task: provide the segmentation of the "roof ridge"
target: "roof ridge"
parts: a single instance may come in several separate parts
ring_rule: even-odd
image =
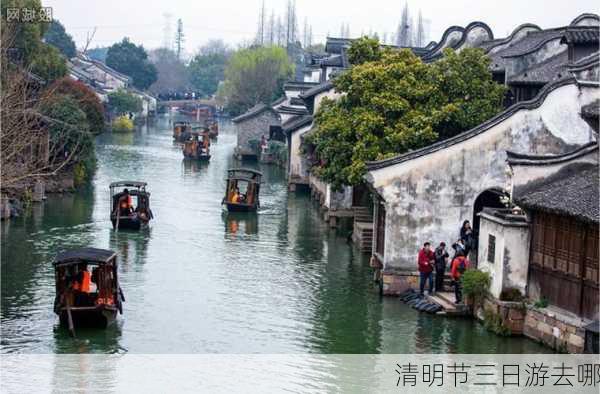
[[[573,150],[565,153],[553,155],[538,155],[519,153],[510,151],[506,151],[507,155],[507,162],[512,165],[538,165],[557,164],[583,156],[598,149],[599,147],[597,141],[592,141]]]

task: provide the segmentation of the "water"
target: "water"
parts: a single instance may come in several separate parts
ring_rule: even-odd
[[[132,134],[104,134],[97,138],[98,171],[90,187],[72,195],[54,195],[22,217],[2,224],[2,312],[1,353],[386,353],[535,353],[548,350],[525,338],[499,338],[471,320],[445,318],[416,312],[395,298],[380,298],[372,283],[368,259],[347,243],[348,230],[329,230],[307,195],[287,193],[284,170],[272,166],[249,164],[264,173],[259,213],[230,215],[222,212],[221,201],[224,193],[226,169],[238,165],[231,159],[236,137],[229,123],[221,123],[218,141],[212,144],[212,157],[209,165],[183,161],[180,146],[172,142],[169,118],[159,118],[153,126],[145,127]],[[115,325],[105,330],[78,330],[76,339],[70,338],[53,313],[54,279],[51,262],[58,250],[81,246],[114,249],[119,255],[121,285],[125,294],[124,313]],[[141,232],[113,231],[109,219],[109,183],[120,179],[148,181],[151,194],[151,206],[155,216],[150,229]]]

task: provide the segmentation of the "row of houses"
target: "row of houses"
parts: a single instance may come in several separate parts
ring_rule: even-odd
[[[67,61],[70,77],[84,83],[94,90],[101,102],[108,103],[108,94],[117,90],[125,90],[139,98],[142,102],[142,110],[136,115],[143,117],[151,116],[156,113],[157,105],[157,99],[151,95],[136,88],[132,85],[132,78],[113,69],[102,62],[92,58],[79,51],[76,56]]]
[[[596,14],[582,14],[565,26],[547,29],[529,23],[518,26],[508,37],[495,38],[491,29],[483,22],[474,22],[465,27],[450,26],[439,41],[412,50],[426,62],[433,62],[440,58],[444,49],[482,48],[489,57],[494,80],[508,87],[504,111],[474,128],[432,145],[384,160],[369,163],[363,185],[336,190],[311,172],[310,148],[302,142],[314,127],[313,118],[323,99],[339,97],[331,78],[349,67],[346,53],[352,39],[327,38],[326,53],[304,67],[304,80],[285,84],[285,96],[270,105],[260,105],[234,120],[238,130],[238,157],[255,154],[247,145],[247,141],[281,131],[285,135],[289,156],[287,168],[290,191],[306,186],[321,203],[325,219],[335,226],[337,217],[354,216],[354,239],[369,254],[383,294],[396,295],[417,284],[416,253],[425,241],[450,245],[458,239],[460,225],[465,220],[471,220],[478,242],[471,258],[479,269],[490,273],[492,305],[503,305],[502,294],[517,291],[534,302],[543,300],[549,306],[519,313],[504,314],[505,323],[516,333],[522,333],[558,349],[581,353],[585,345],[585,327],[598,331],[599,306],[598,209],[598,118],[600,101],[599,18]]]

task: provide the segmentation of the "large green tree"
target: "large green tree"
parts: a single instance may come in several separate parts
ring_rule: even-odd
[[[72,38],[66,31],[63,25],[57,20],[53,20],[50,24],[48,29],[44,35],[44,39],[46,43],[51,45],[59,49],[62,54],[68,58],[73,58],[76,54],[76,47],[74,42]]]
[[[120,43],[116,43],[109,47],[106,58],[106,64],[118,71],[129,76],[133,79],[133,85],[140,89],[146,89],[154,83],[157,79],[157,71],[155,67],[148,59],[148,55],[142,45],[136,45],[127,38],[124,38]]]
[[[191,61],[188,67],[190,82],[194,88],[198,90],[205,96],[211,96],[216,93],[219,83],[224,80],[225,68],[231,53],[230,49],[220,40],[211,40],[205,45],[201,47],[197,55]]]
[[[283,92],[282,88],[285,81],[293,75],[294,67],[289,60],[284,48],[272,46],[270,47],[258,47],[239,50],[230,59],[225,71],[225,82],[220,86],[219,97],[223,99],[226,107],[230,113],[235,114],[242,113],[258,103],[268,103],[280,96]]]
[[[425,64],[408,49],[399,50],[381,49],[377,41],[365,38],[356,41],[348,52],[355,65],[334,80],[335,88],[343,94],[337,101],[325,100],[316,116],[317,130],[306,139],[313,147],[317,161],[315,169],[317,174],[337,188],[360,183],[366,171],[366,162],[385,158],[429,145],[438,140],[450,137],[475,126],[488,119],[500,111],[505,87],[495,83],[488,68],[489,60],[480,49],[466,49],[458,53],[448,50],[444,52],[444,57],[433,64]]]

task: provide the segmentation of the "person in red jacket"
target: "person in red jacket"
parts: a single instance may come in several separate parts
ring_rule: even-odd
[[[452,261],[451,266],[451,275],[454,283],[455,297],[456,300],[455,303],[458,304],[462,302],[462,290],[461,277],[464,272],[468,269],[469,265],[469,261],[465,256],[463,251],[459,251]]]
[[[418,268],[420,275],[420,295],[422,296],[424,293],[425,281],[428,281],[429,287],[429,294],[433,293],[433,274],[432,274],[434,263],[434,254],[432,250],[429,242],[425,242],[423,248],[419,251],[418,256]]]

